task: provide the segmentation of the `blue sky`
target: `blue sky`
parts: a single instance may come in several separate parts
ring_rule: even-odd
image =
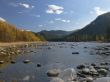
[[[110,11],[110,0],[0,0],[0,20],[9,22],[10,23],[15,25],[19,28],[23,29],[30,30],[37,32],[43,30],[65,30],[69,31],[82,28],[86,25],[88,24],[96,18],[97,16]]]

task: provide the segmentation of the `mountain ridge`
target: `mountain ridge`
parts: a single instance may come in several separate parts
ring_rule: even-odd
[[[74,31],[70,31],[58,30],[53,30],[47,31],[49,30],[45,30],[38,32],[39,35],[43,37],[48,41],[59,41],[64,37],[72,33]]]
[[[69,41],[69,40],[72,41],[83,41],[88,40],[86,41],[92,40],[96,40],[98,36],[98,39],[99,37],[101,41],[102,37],[104,39],[108,39],[106,38],[108,33],[107,32],[108,29],[110,29],[110,12],[107,13],[103,14],[99,16],[89,24],[85,26],[85,27],[78,31],[73,33],[68,36],[65,37],[65,39]],[[74,39],[78,38],[77,39],[77,40]],[[86,38],[83,38],[84,37]]]

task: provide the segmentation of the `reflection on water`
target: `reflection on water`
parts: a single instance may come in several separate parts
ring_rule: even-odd
[[[37,45],[37,48],[27,48],[26,50],[31,52],[27,53],[26,53],[22,55],[10,57],[17,62],[15,64],[11,64],[10,61],[11,61],[9,56],[4,56],[0,57],[0,60],[4,60],[5,62],[4,64],[0,64],[0,80],[5,80],[7,82],[17,81],[18,82],[49,82],[49,79],[46,74],[47,70],[52,69],[64,69],[70,67],[75,67],[80,64],[86,64],[97,63],[109,61],[110,56],[108,55],[99,55],[96,53],[96,49],[97,47],[110,45],[109,43],[83,43],[85,42],[75,43],[76,42],[72,43],[61,42],[59,43],[51,42],[44,45]],[[27,59],[31,61],[31,62],[27,64],[23,63],[24,59],[25,60]],[[79,54],[71,54],[74,52],[79,52]],[[41,64],[41,67],[37,67],[37,64]]]

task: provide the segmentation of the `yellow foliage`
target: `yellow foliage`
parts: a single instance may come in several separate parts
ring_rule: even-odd
[[[9,42],[22,41],[40,41],[40,38],[34,35],[32,32],[28,31],[23,31],[19,29],[16,28],[16,26],[12,25],[2,21],[0,21],[0,42]]]

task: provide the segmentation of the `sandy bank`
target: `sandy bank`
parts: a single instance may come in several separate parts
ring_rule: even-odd
[[[42,42],[14,42],[4,43],[0,42],[0,46],[6,46],[17,45],[21,45],[28,44],[37,43],[41,44],[42,43],[46,43],[44,42],[40,41]]]

